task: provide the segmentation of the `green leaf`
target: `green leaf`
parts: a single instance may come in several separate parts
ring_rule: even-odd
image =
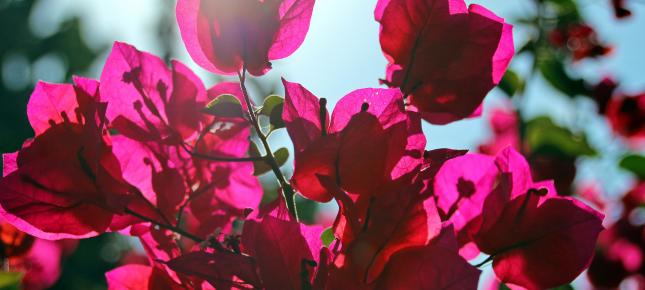
[[[282,118],[282,114],[284,105],[284,98],[276,95],[271,95],[265,99],[260,114],[267,116],[269,119],[271,127],[271,130],[280,129],[286,127]]]
[[[242,106],[239,100],[235,96],[228,94],[224,94],[217,97],[208,103],[202,110],[202,112],[211,115],[221,117],[244,117]]]
[[[536,45],[535,42],[531,41],[529,41],[526,43],[519,49],[518,50],[516,54],[519,55],[524,53],[528,53],[532,54],[534,53],[536,49]]]
[[[515,71],[508,69],[498,86],[507,96],[512,97],[517,92],[523,90],[524,86],[524,81]]]
[[[329,247],[329,246],[335,239],[335,238],[332,227],[330,227],[326,229],[321,233],[321,238],[322,242],[325,247]]]
[[[570,23],[580,23],[582,19],[581,18],[576,1],[570,0],[546,0],[545,2],[549,3],[551,7],[548,8],[552,9],[554,13],[555,12],[559,22]]]
[[[283,147],[273,153],[274,156],[279,167],[283,166],[285,164],[289,157],[289,152],[287,148]]]
[[[261,160],[259,161],[254,161],[254,171],[253,175],[258,176],[263,174],[271,170],[271,167],[265,161]],[[251,141],[250,143],[249,154],[252,157],[262,157],[262,156],[255,142]]]
[[[542,148],[549,148],[556,149],[562,153],[572,157],[583,156],[593,156],[597,154],[595,150],[588,143],[585,136],[572,133],[569,129],[558,126],[548,117],[542,116],[529,121],[526,125],[526,139],[532,151],[536,151]]]
[[[633,173],[640,179],[645,180],[645,156],[639,155],[628,155],[623,157],[619,164],[620,167]]]
[[[23,275],[23,273],[17,272],[0,272],[0,290],[20,290],[21,288],[20,286]]]
[[[585,83],[582,79],[576,78],[572,78],[566,71],[563,62],[551,54],[542,52],[538,54],[538,67],[545,80],[553,87],[569,97],[574,97],[578,95],[584,95],[588,93]]]
[[[288,149],[283,147],[277,150],[273,153],[278,167],[280,167],[285,164],[289,157],[289,153]],[[254,161],[254,176],[258,176],[266,173],[272,170],[272,169],[268,162],[263,160],[258,161]],[[249,152],[250,156],[255,157],[261,157],[259,150],[254,142],[251,142]]]

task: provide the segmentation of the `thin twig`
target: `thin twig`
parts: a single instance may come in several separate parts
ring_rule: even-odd
[[[259,157],[226,157],[214,156],[206,154],[195,152],[189,148],[188,148],[186,144],[182,144],[182,148],[189,154],[194,157],[201,159],[212,161],[227,162],[249,162],[262,161],[266,158],[261,156]]]
[[[180,228],[171,225],[160,223],[159,222],[135,212],[128,208],[126,208],[125,213],[129,214],[135,217],[140,219],[151,223],[160,227],[174,232],[192,240],[196,242],[201,243],[205,240],[197,236],[187,232]]]
[[[287,181],[281,171],[269,144],[266,136],[261,129],[260,125],[252,104],[245,84],[246,78],[246,68],[244,67],[241,72],[238,72],[238,75],[242,92],[247,106],[249,116],[251,123],[263,145],[266,153],[264,160],[271,168],[279,182],[280,183],[287,208],[292,216],[298,221],[298,218],[295,201],[295,193],[293,189]]]

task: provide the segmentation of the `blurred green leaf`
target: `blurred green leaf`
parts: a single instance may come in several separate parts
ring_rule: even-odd
[[[585,136],[572,133],[569,129],[557,125],[548,117],[542,116],[529,121],[526,126],[526,139],[531,150],[535,151],[541,148],[546,147],[554,148],[567,155],[572,157],[583,156],[592,156],[597,154],[596,152],[588,143]]]
[[[573,79],[566,71],[562,60],[558,59],[554,56],[547,53],[541,53],[539,57],[538,67],[542,75],[547,82],[556,89],[570,97],[587,94],[587,89],[583,80],[581,79]]]
[[[523,91],[524,85],[524,81],[515,71],[508,69],[498,86],[507,96],[511,97],[519,91]]]
[[[322,242],[325,247],[329,247],[329,246],[335,239],[335,238],[332,227],[329,227],[322,232],[321,237]]]
[[[243,117],[242,105],[239,100],[235,96],[228,94],[224,94],[217,97],[208,103],[202,110],[202,112],[211,115],[221,117]]]
[[[524,44],[521,48],[517,50],[516,54],[519,55],[525,53],[534,53],[536,49],[536,46],[534,41],[528,41],[528,42]]]
[[[18,290],[22,288],[20,286],[23,274],[19,272],[0,272],[0,290]]]
[[[576,1],[572,0],[543,0],[544,3],[549,4],[550,8],[549,11],[553,11],[556,15],[549,15],[556,18],[557,18],[559,23],[576,23],[582,21]]]
[[[282,114],[284,105],[284,98],[276,95],[271,95],[265,99],[264,103],[260,112],[260,114],[267,116],[269,119],[271,127],[271,130],[279,129],[280,128],[284,128],[285,124],[282,118]]]
[[[645,156],[639,155],[628,155],[623,157],[619,164],[620,167],[633,173],[640,179],[645,179]]]

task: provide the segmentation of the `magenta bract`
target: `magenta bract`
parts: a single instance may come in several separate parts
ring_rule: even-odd
[[[315,0],[271,0],[265,1],[251,0],[182,0],[177,2],[177,19],[183,40],[188,51],[197,64],[214,73],[221,74],[237,74],[243,67],[254,75],[264,75],[271,67],[270,60],[282,59],[292,54],[303,42],[308,30]]]
[[[502,78],[514,53],[512,31],[512,27],[490,11],[476,4],[467,7],[463,0],[379,0],[375,13],[376,20],[381,24],[380,41],[382,49],[388,61],[387,73],[384,82],[391,87],[399,87],[421,113],[424,119],[435,124],[443,124],[465,118],[473,114],[477,109],[486,95]]]

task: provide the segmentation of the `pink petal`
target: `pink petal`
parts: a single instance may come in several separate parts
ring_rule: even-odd
[[[463,156],[457,157],[446,161],[436,175],[434,185],[434,192],[438,199],[437,205],[453,224],[456,231],[461,231],[470,222],[482,213],[482,208],[484,201],[495,185],[497,172],[493,157],[477,154],[468,154]]]
[[[2,177],[5,177],[18,169],[17,160],[18,156],[18,152],[12,152],[14,153],[10,153],[2,154],[3,170]]]
[[[205,280],[218,289],[228,289],[232,286],[237,285],[244,285],[259,288],[261,284],[261,279],[257,276],[255,260],[250,257],[244,255],[227,252],[219,251],[214,253],[202,252],[193,252],[185,254],[168,262],[168,266],[173,270],[179,273],[190,275]],[[240,282],[235,277],[240,279],[244,282]]]
[[[149,266],[133,264],[122,266],[110,271],[105,274],[108,284],[108,290],[138,290],[161,289],[176,290],[185,289],[182,286],[174,282],[159,269]]]
[[[0,191],[4,194],[0,194],[0,215],[18,229],[36,237],[49,240],[56,240],[70,238],[76,239],[92,237],[104,232],[109,225],[113,214],[95,206],[87,204],[78,204],[72,199],[65,198],[29,183],[23,181],[19,173],[15,172],[0,180]]]
[[[377,282],[376,289],[456,289],[476,289],[481,271],[471,265],[457,254],[455,237],[451,228],[446,228],[438,238],[429,245],[422,247],[411,248],[394,256],[381,277]]]
[[[174,60],[172,63],[173,85],[174,89],[166,106],[168,117],[169,125],[179,133],[182,140],[185,140],[199,132],[200,127],[200,123],[205,116],[200,114],[199,110],[204,107],[207,101],[206,89],[201,81],[190,69],[180,62]]]
[[[396,89],[376,89],[367,88],[355,90],[351,92],[339,100],[336,105],[332,114],[331,124],[329,130],[331,132],[340,132],[349,122],[354,115],[360,112],[364,103],[368,104],[367,112],[377,118],[383,129],[387,129],[391,126],[405,121],[407,117],[403,105],[403,100],[401,92]]]
[[[294,289],[301,289],[303,274],[303,270],[310,270],[306,278],[309,283],[313,278],[313,268],[303,269],[303,260],[317,262],[319,257],[319,251],[322,246],[320,238],[323,229],[318,226],[307,226],[294,221],[281,220],[271,216],[267,216],[260,221],[246,220],[242,236],[242,245],[248,254],[256,258],[265,288],[278,290],[287,288]]]
[[[518,151],[511,147],[507,147],[500,152],[495,156],[495,161],[501,172],[512,174],[512,192],[510,198],[512,199],[519,195],[526,193],[529,188],[533,183],[528,162]]]
[[[125,43],[115,42],[101,75],[101,83],[100,87],[102,99],[108,103],[106,116],[111,122],[119,117],[127,119],[141,129],[145,130],[154,137],[160,139],[165,138],[169,135],[168,129],[165,125],[168,121],[165,104],[173,91],[173,83],[172,74],[161,59],[148,53],[139,51],[134,47]],[[126,132],[115,124],[114,124],[117,129]]]
[[[201,48],[200,37],[204,37],[203,32],[198,29],[204,26],[200,23],[199,14],[201,0],[183,0],[177,2],[176,15],[181,36],[189,54],[196,63],[207,70],[217,74],[230,74],[234,73],[229,71],[225,72],[220,70],[213,64],[209,58],[210,56]],[[205,47],[205,49],[209,49],[209,47]]]
[[[280,27],[275,37],[274,42],[268,53],[268,58],[271,60],[281,59],[287,57],[296,51],[303,42],[308,31],[314,6],[315,0],[283,0],[279,9]]]
[[[421,113],[423,118],[432,123],[444,124],[468,117],[474,114],[486,95],[500,80],[513,54],[511,27],[500,18],[480,6],[472,5],[468,10],[463,0],[427,0],[423,1],[401,0],[378,1],[374,16],[381,24],[380,41],[384,54],[389,61],[385,83],[392,87],[400,87],[405,94],[410,96],[411,104]]]
[[[39,82],[36,86],[29,100],[27,107],[27,114],[31,125],[38,136],[51,127],[52,124],[59,124],[64,123],[66,118],[69,122],[82,123],[77,118],[75,110],[78,106],[75,92],[73,86],[68,84],[51,84],[43,82]]]
[[[297,153],[301,152],[314,140],[321,137],[321,131],[320,102],[318,98],[300,84],[288,82],[284,78],[282,81],[285,88],[285,100],[283,113],[282,117],[285,122],[286,128],[294,145],[294,148]],[[329,114],[325,113],[325,131],[329,123]]]

